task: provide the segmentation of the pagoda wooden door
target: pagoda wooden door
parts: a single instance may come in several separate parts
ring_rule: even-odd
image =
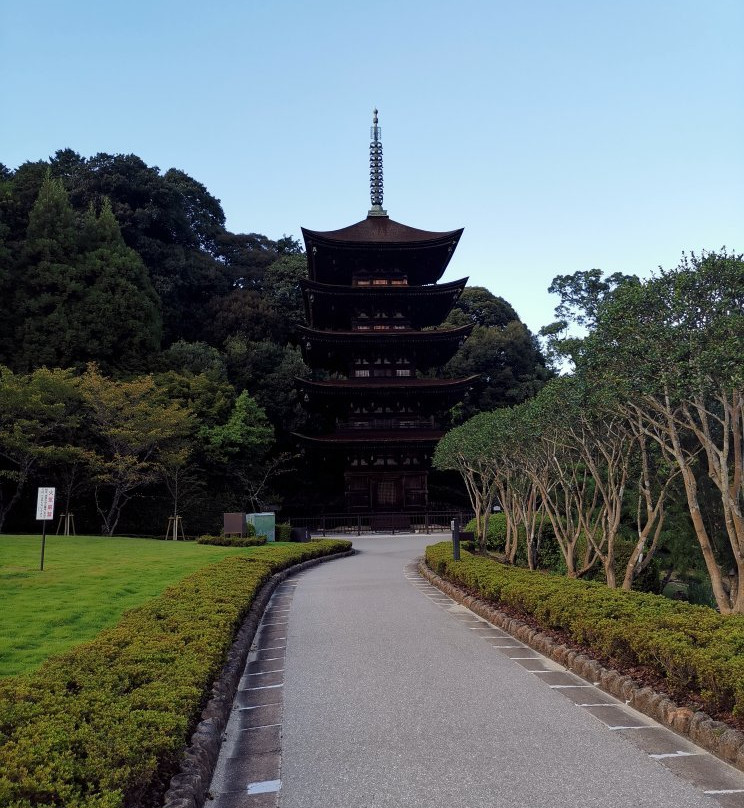
[[[400,476],[388,476],[372,480],[372,497],[373,509],[376,511],[391,511],[402,510],[403,506],[403,482]]]

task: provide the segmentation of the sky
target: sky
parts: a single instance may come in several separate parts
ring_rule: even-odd
[[[546,291],[553,277],[595,267],[647,276],[659,267],[676,267],[683,252],[727,249],[744,253],[744,47],[743,0],[377,0],[370,2],[263,0],[130,0],[126,3],[91,0],[1,0],[0,15],[0,162],[12,169],[70,147],[87,158],[99,152],[136,154],[151,166],[182,169],[220,199],[231,231],[300,237],[300,227],[330,231],[363,219],[369,209],[368,154],[372,109],[378,107],[384,151],[385,208],[392,219],[424,230],[465,229],[443,281],[464,277],[509,301],[534,333],[552,321],[557,298]]]

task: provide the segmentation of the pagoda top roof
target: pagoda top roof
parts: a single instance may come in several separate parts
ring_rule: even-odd
[[[346,244],[362,244],[389,245],[417,244],[422,246],[447,242],[454,242],[453,249],[462,234],[463,228],[451,231],[428,231],[408,226],[391,219],[387,216],[369,215],[365,219],[346,227],[330,231],[314,231],[302,227],[303,234],[307,247],[313,242],[320,242]]]
[[[443,232],[421,230],[396,222],[385,215],[370,215],[366,219],[339,230],[317,231],[301,228],[307,251],[309,279],[331,284],[351,285],[354,274],[365,274],[394,277],[406,277],[411,285],[435,284],[442,276],[453,255],[463,231],[462,229]]]

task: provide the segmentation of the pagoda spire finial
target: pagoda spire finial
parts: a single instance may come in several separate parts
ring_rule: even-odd
[[[371,128],[370,155],[370,183],[371,207],[367,216],[387,216],[387,212],[382,208],[383,198],[383,171],[381,129],[378,124],[378,111],[375,107],[373,111],[373,124]]]

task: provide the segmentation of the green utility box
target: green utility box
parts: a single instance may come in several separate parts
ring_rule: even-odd
[[[268,542],[275,542],[275,514],[272,512],[266,512],[264,513],[258,513],[246,514],[246,521],[254,526],[255,530],[257,536],[265,535]]]

